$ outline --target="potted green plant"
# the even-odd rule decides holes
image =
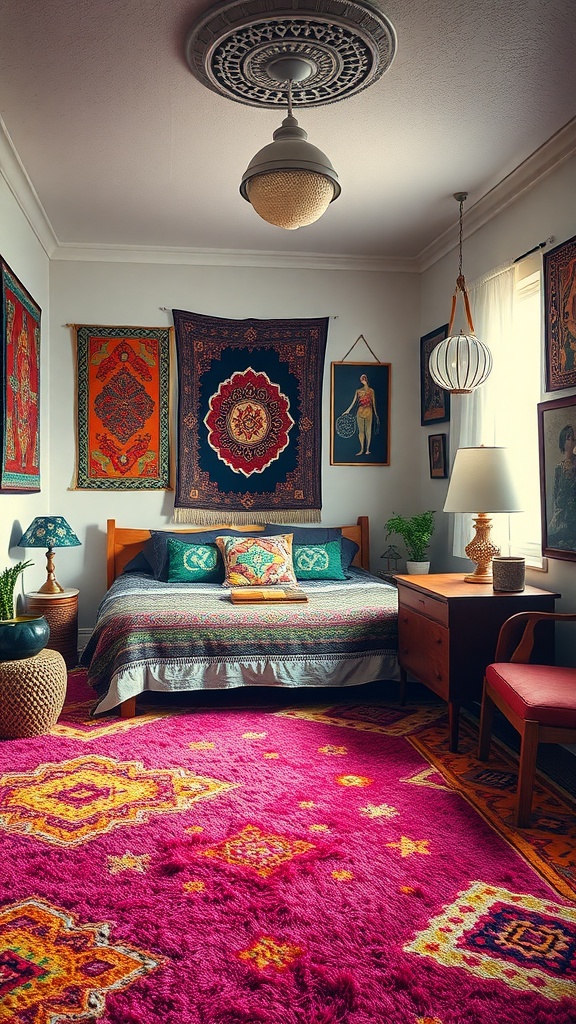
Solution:
[[[0,574],[0,661],[14,660],[35,656],[46,646],[50,633],[47,621],[43,616],[15,616],[15,589],[18,578],[25,568],[33,564],[32,561],[25,561],[6,568]]]
[[[429,510],[410,517],[395,514],[385,522],[386,539],[392,535],[397,535],[402,537],[408,553],[407,566],[408,573],[428,573],[430,564],[426,554],[435,528],[434,511]]]

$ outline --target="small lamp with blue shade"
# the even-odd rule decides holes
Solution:
[[[81,542],[63,517],[57,516],[41,516],[35,518],[20,540],[18,546],[27,548],[32,547],[41,547],[46,548],[47,566],[47,581],[36,591],[40,593],[53,594],[62,593],[64,588],[56,581],[54,567],[54,547],[79,546]]]

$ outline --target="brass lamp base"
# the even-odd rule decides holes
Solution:
[[[50,548],[46,552],[47,562],[47,580],[39,589],[36,593],[51,594],[56,594],[63,593],[64,589],[57,581],[55,577],[54,560],[54,550]]]
[[[500,548],[490,540],[491,524],[491,518],[485,513],[479,513],[474,520],[475,530],[475,536],[465,549],[466,554],[471,561],[476,563],[477,567],[474,573],[464,576],[464,581],[472,583],[493,583],[491,567],[492,558],[500,554]]]

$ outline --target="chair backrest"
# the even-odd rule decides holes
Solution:
[[[576,613],[544,612],[532,611],[517,613],[506,620],[500,629],[494,658],[494,662],[502,662],[529,663],[534,645],[536,627],[542,623],[550,623],[565,621],[576,621]]]

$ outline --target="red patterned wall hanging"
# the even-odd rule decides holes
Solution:
[[[178,421],[178,458],[174,521],[202,524],[225,521],[237,523],[319,521],[321,517],[321,415],[322,383],[328,319],[271,320],[219,318],[173,309],[178,363],[179,398]]]
[[[78,395],[78,454],[77,487],[99,489],[168,489],[170,484],[169,419],[169,372],[171,328],[117,327],[74,325],[76,336]]]
[[[0,348],[0,368],[2,384],[2,406],[0,422],[1,462],[0,473],[0,492],[40,492],[40,331],[41,309],[4,261],[0,257],[1,280],[2,338]]]

